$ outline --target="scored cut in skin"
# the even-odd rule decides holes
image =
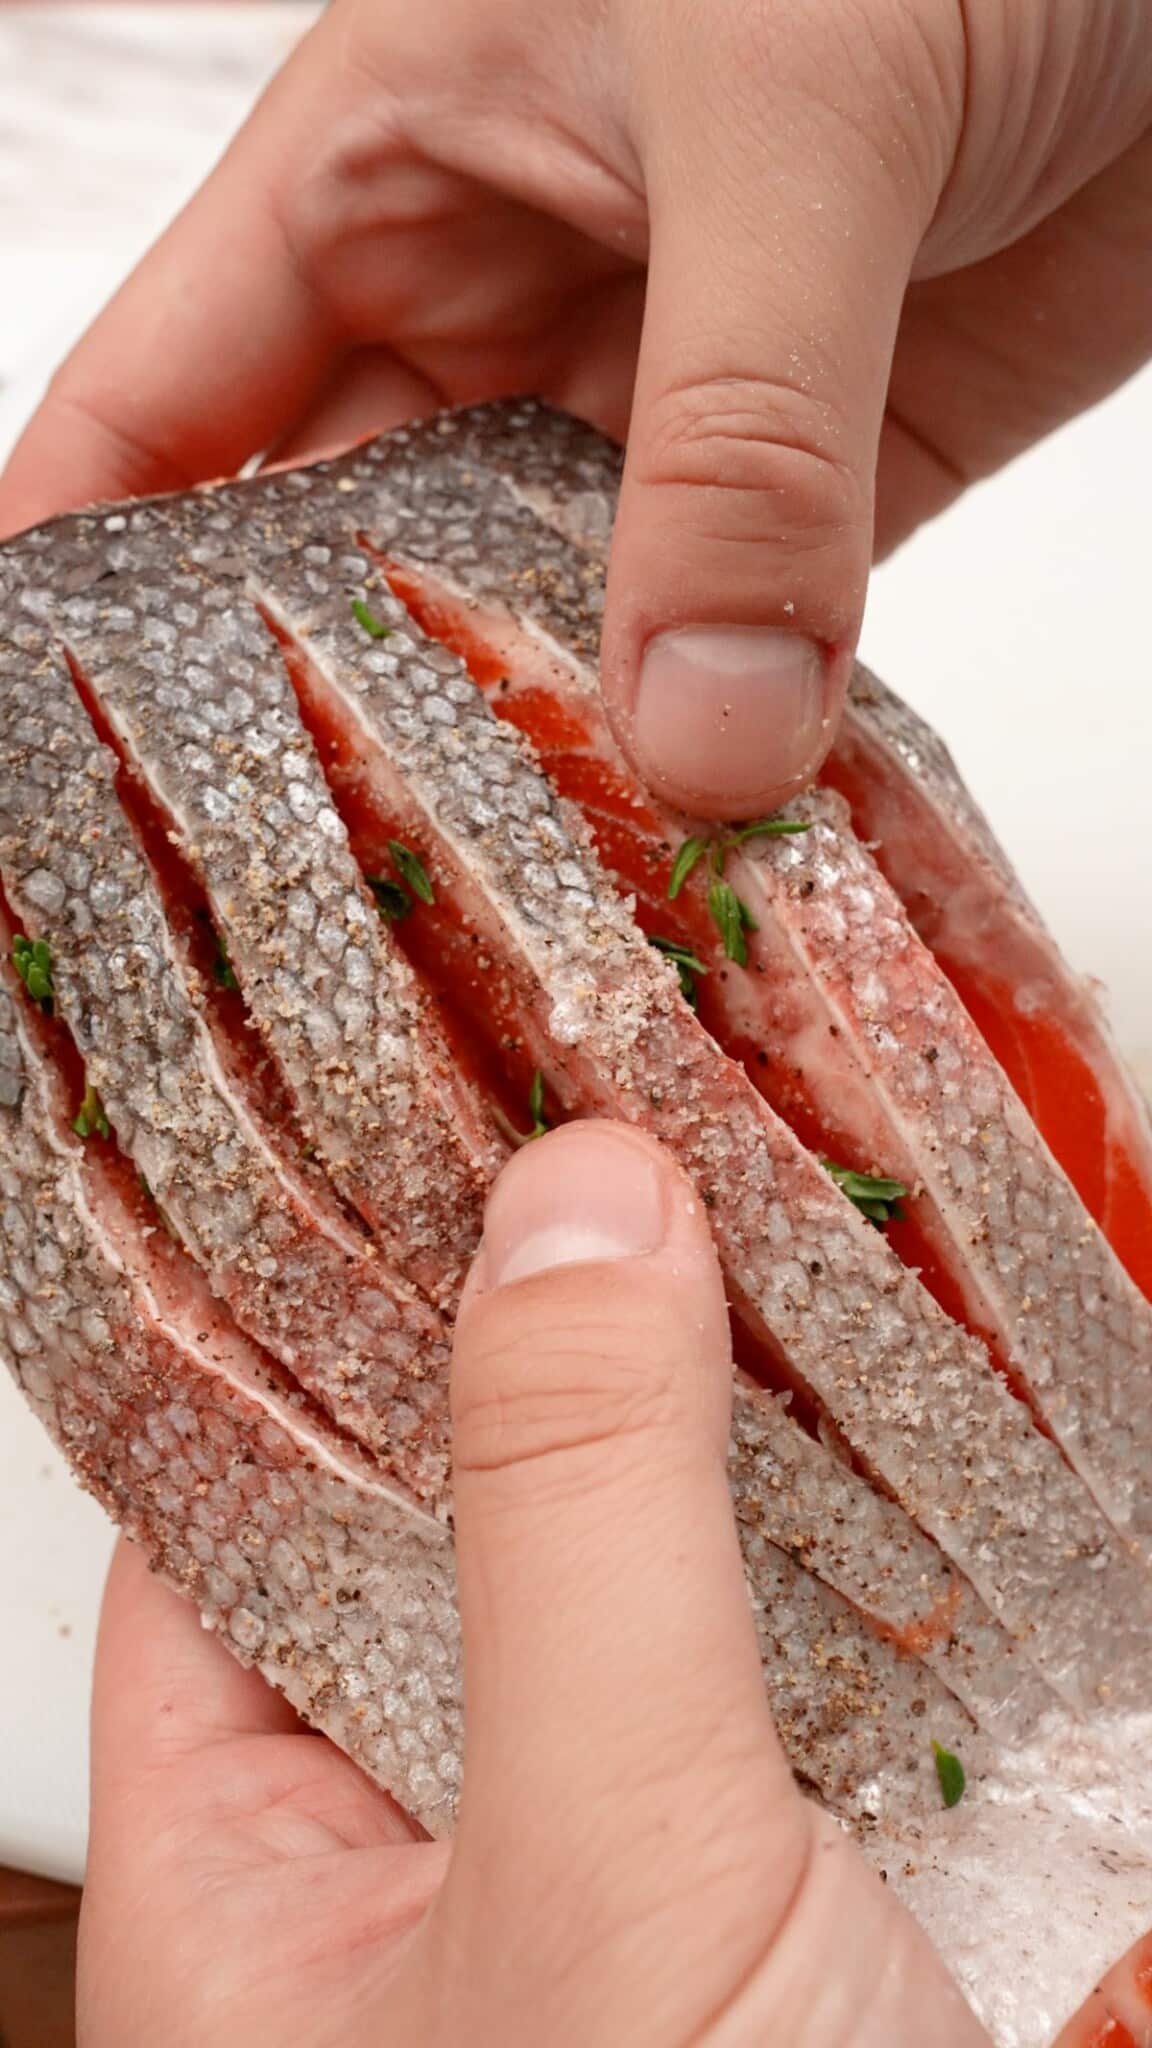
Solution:
[[[856,827],[1025,1104],[1045,1141],[1145,1296],[1152,1298],[1152,1123],[1147,1104],[1116,1047],[1094,992],[1067,966],[937,734],[888,688],[858,666],[836,742],[819,778],[848,798]],[[601,565],[606,559],[622,471],[622,452],[589,429],[529,400],[514,406],[480,406],[436,419],[410,432],[410,444],[431,460],[451,459],[485,485],[499,479],[514,500]]]
[[[85,1483],[149,1553],[155,1566],[195,1599],[211,1626],[434,1833],[446,1833],[454,1818],[461,1763],[459,1647],[450,1538],[442,1526],[376,1475],[367,1461],[277,1382],[274,1369],[227,1321],[184,1254],[155,1230],[142,1229],[107,1153],[80,1145],[68,1128],[69,1105],[34,1015],[6,966],[0,984],[0,1126],[5,1227],[0,1237],[0,1354]],[[896,1811],[923,1811],[934,1789],[921,1722],[978,1764],[983,1752],[970,1720],[930,1674],[863,1630],[847,1606],[771,1545],[760,1542],[761,1623],[766,1681],[797,1766],[828,1802],[850,1809],[861,1784],[882,1774]]]
[[[156,887],[119,807],[112,758],[97,742],[61,658],[31,616],[0,649],[0,880],[24,931],[50,947],[58,1004],[120,1143],[242,1327],[281,1360],[339,1421],[370,1442],[405,1482],[433,1501],[442,1496],[449,1461],[445,1415],[448,1334],[438,1316],[355,1228],[315,1199],[311,1185],[268,1141],[216,1057],[213,1040],[167,927]]]
[[[780,1399],[738,1377],[734,1403],[730,1483],[759,1629],[774,1627],[771,1582],[761,1575],[765,1541],[788,1554],[868,1617],[876,1631],[928,1666],[986,1730],[1011,1743],[1022,1741],[1054,1703],[1054,1696],[966,1582],[899,1506],[859,1477],[835,1452],[791,1422]]]
[[[708,970],[700,995],[704,1017],[780,1114],[816,1149],[905,1182],[914,1191],[906,1222],[891,1233],[899,1253],[926,1276],[944,1305],[987,1343],[1017,1392],[1029,1400],[1120,1533],[1136,1535],[1149,1555],[1152,1531],[1141,1474],[1152,1459],[1152,1312],[1056,1164],[951,987],[923,946],[832,795],[801,800],[783,818],[810,828],[802,836],[748,841],[726,854],[725,879],[747,905],[758,928],[746,932],[747,971],[729,965],[707,906],[711,867],[702,859],[674,903],[666,898],[674,858],[690,827],[645,791],[617,747],[603,707],[594,666],[604,592],[596,563],[547,531],[495,475],[475,487],[464,519],[457,468],[431,434],[433,485],[423,493],[420,530],[395,515],[393,495],[381,493],[369,538],[389,555],[389,582],[440,641],[457,646],[497,712],[528,734],[554,787],[581,803],[607,865],[639,898],[645,926],[688,944]],[[402,440],[393,460],[411,459]]]
[[[365,561],[363,579],[321,600],[299,572],[307,545],[345,546],[379,514],[383,485],[370,449],[344,462],[261,484],[246,546],[263,605],[300,649],[313,701],[304,708],[339,799],[374,803],[436,850],[437,887],[508,975],[528,1052],[570,1108],[638,1120],[672,1146],[708,1201],[734,1300],[755,1331],[784,1352],[865,1459],[965,1572],[1050,1681],[1073,1700],[1090,1706],[1103,1690],[1138,1684],[1148,1653],[1147,1615],[1152,1582],[1125,1557],[1058,1455],[989,1371],[980,1347],[957,1331],[690,1017],[674,982],[600,878],[575,815],[557,801],[510,730],[492,718],[457,660],[418,632]],[[423,492],[417,471],[387,480],[417,520]],[[350,606],[367,603],[391,636],[367,646]]]
[[[857,669],[840,735],[823,776],[849,800],[860,836],[876,843],[876,859],[1001,1063],[1033,1119],[1144,1294],[1152,1299],[1152,1119],[1138,1088],[1119,1057],[1096,995],[1067,967],[936,734],[872,675]]]

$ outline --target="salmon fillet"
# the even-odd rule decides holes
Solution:
[[[459,1669],[452,1581],[447,1364],[451,1322],[492,1174],[534,1120],[609,1113],[651,1131],[673,1149],[708,1205],[732,1303],[738,1363],[729,1472],[767,1686],[794,1767],[905,1892],[1007,2044],[1037,2045],[1152,1914],[1152,1824],[1134,1766],[1152,1660],[1151,1514],[1140,1479],[1148,1446],[1152,1319],[1117,1252],[1130,1212],[1121,1176],[1101,1206],[1029,1113],[966,1006],[963,982],[905,911],[909,879],[857,838],[842,795],[817,791],[751,838],[690,826],[639,789],[598,707],[594,655],[619,457],[585,428],[531,405],[446,416],[312,469],[59,520],[0,549],[0,1350],[79,1474],[230,1643],[436,1832],[451,1827],[460,1769]],[[903,1184],[903,1218],[863,1215],[822,1162]],[[933,1744],[962,1756],[970,1789],[954,1814],[941,1804]],[[1093,1053],[1111,1146],[1125,1086],[1103,1039]],[[746,906],[740,945],[715,920],[715,880]],[[1030,1970],[1039,1925],[1060,1927],[1059,1955]],[[692,837],[707,843],[672,896],[673,869]],[[877,746],[872,782],[897,773]]]

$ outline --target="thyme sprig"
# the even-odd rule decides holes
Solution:
[[[382,640],[390,637],[393,629],[375,615],[367,604],[362,599],[353,599],[350,604],[353,617],[367,635],[374,640]]]
[[[743,967],[748,963],[747,933],[758,928],[750,910],[723,877],[728,854],[753,838],[792,836],[810,831],[813,821],[769,817],[713,835],[692,835],[684,841],[676,854],[667,889],[667,898],[674,901],[701,860],[707,855],[713,878],[709,886],[708,900],[710,913],[721,937],[726,957]]]
[[[867,1218],[882,1229],[892,1220],[903,1220],[904,1212],[898,1204],[910,1192],[905,1184],[893,1178],[861,1173],[825,1158],[820,1162],[841,1190]]]
[[[76,1135],[85,1140],[95,1135],[105,1140],[111,1139],[111,1127],[98,1091],[89,1082],[86,1086],[79,1112],[71,1124]]]
[[[49,946],[44,940],[29,940],[25,935],[16,934],[12,943],[12,957],[15,968],[33,1001],[37,1002],[46,1014],[52,1014],[55,996],[52,958]]]
[[[707,975],[708,969],[691,949],[670,938],[655,934],[649,934],[649,944],[668,958],[676,968],[683,997],[694,1010],[698,1004],[697,977]]]
[[[932,1746],[940,1788],[944,1806],[949,1809],[954,1808],[963,1797],[966,1787],[966,1775],[962,1764],[957,1756],[937,1741],[933,1741]]]

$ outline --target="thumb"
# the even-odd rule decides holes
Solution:
[[[760,1941],[775,1889],[787,1900],[807,1841],[808,1822],[770,1722],[726,1479],[731,1370],[724,1292],[702,1205],[679,1169],[653,1141],[622,1125],[573,1123],[524,1148],[504,1171],[489,1201],[479,1265],[463,1305],[453,1368],[454,1484],[465,1681],[465,1770],[453,1882],[468,1890],[481,1865],[487,1910],[505,1927],[535,1928],[558,1900],[574,1933],[591,1918],[607,1943],[636,1925],[635,1897],[653,1902],[652,1844],[660,1842],[657,1890],[678,1870],[690,1919],[697,1920],[691,1874],[701,1877],[700,1810],[724,1819],[711,1833],[724,1852],[713,1881],[731,1885],[730,1929]],[[765,1870],[749,1885],[749,1857]]]
[[[871,554],[874,475],[891,358],[906,282],[942,176],[946,138],[934,148],[936,87],[911,144],[898,127],[910,60],[897,36],[890,65],[882,54],[882,5],[861,48],[852,46],[828,6],[816,5],[775,32],[776,10],[727,4],[708,11],[704,38],[673,1],[670,34],[692,42],[662,65],[643,154],[652,234],[645,321],[621,502],[610,567],[603,658],[606,697],[621,740],[654,790],[695,813],[746,817],[774,809],[812,778],[833,740],[861,621]]]

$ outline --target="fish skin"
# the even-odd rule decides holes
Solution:
[[[765,1328],[868,1464],[955,1561],[1054,1687],[1090,1709],[1102,1688],[1137,1687],[1147,1663],[1152,1580],[1131,1562],[1057,1452],[989,1369],[983,1349],[953,1325],[686,1010],[667,965],[657,958],[598,869],[582,819],[552,793],[520,738],[495,718],[456,658],[424,636],[365,559],[362,585],[323,599],[298,568],[314,535],[370,533],[387,548],[393,507],[403,506],[409,532],[431,536],[446,492],[443,477],[376,444],[294,481],[291,548],[260,550],[271,519],[257,515],[248,553],[262,600],[342,704],[388,783],[388,803],[402,790],[491,954],[507,961],[522,1004],[523,1034],[562,1102],[582,1114],[616,1115],[640,1124],[670,1145],[706,1199],[733,1301],[755,1331]],[[350,613],[350,594],[390,626],[390,638],[366,646]],[[264,485],[265,503],[281,503],[282,484]],[[826,1276],[813,1290],[813,1264]]]
[[[197,580],[207,562],[233,590],[243,567],[227,505],[214,493],[209,531],[198,538],[183,499],[137,508],[128,531],[115,515],[111,540],[99,519],[74,522],[62,565],[71,593],[53,604],[53,622],[89,672],[89,679],[106,712],[118,715],[131,754],[148,770],[153,789],[173,808],[180,802],[178,749],[189,740],[183,725],[187,680],[196,686],[195,762],[209,797],[216,791],[208,748],[220,745],[236,807],[226,822],[241,851],[261,836],[260,808],[241,805],[247,783],[259,790],[263,759],[246,748],[234,715],[206,720],[204,709],[236,686],[220,668],[220,649],[231,647],[232,631],[214,625],[209,648],[190,600],[198,596]],[[986,1726],[1023,1731],[1036,1716],[1044,1689],[1015,1670],[1011,1642],[964,1589],[969,1625],[957,1613],[952,1631],[935,1643],[944,1572],[933,1547],[904,1516],[898,1530],[886,1529],[886,1546],[851,1564],[820,1531],[830,1492],[848,1483],[839,1466],[828,1460],[824,1504],[814,1490],[804,1501],[807,1524],[795,1501],[787,1505],[782,1532],[789,1544],[802,1539],[814,1569],[835,1590],[845,1591],[895,1639],[925,1641],[927,1659]],[[232,959],[247,991],[258,992],[259,982],[251,971],[269,937],[260,927],[258,892],[220,852],[221,823],[214,803],[206,813],[202,795],[197,815],[181,836],[215,884]],[[136,671],[129,618],[136,610],[153,619],[158,608],[147,601],[146,564],[157,555],[157,530],[183,552],[163,554],[166,570],[154,588],[173,592],[182,608],[177,642],[168,636],[158,702],[150,678]],[[297,773],[311,747],[295,716],[277,655],[273,675],[262,659],[269,640],[243,634],[243,689],[249,693],[262,678],[279,737],[297,758]],[[763,1491],[763,1463],[745,1470],[743,1449],[754,1440],[763,1452],[763,1421],[738,1435],[732,1482],[755,1543],[775,1534],[774,1514],[786,1505],[775,1492],[750,1515],[746,1504]],[[793,1470],[807,1441],[790,1418],[776,1431],[780,1463],[785,1433],[801,1439],[786,1456]],[[225,892],[243,888],[255,898],[256,917],[241,921]],[[270,1037],[284,1071],[293,1069],[291,1028]],[[738,1413],[758,1396],[739,1394]],[[337,834],[323,834],[328,856]],[[317,564],[301,553],[309,577]],[[193,511],[206,512],[202,500],[192,499]],[[180,667],[185,653],[193,674]]]
[[[392,1272],[348,1226],[322,1227],[307,1183],[269,1151],[217,1065],[199,1001],[171,940],[155,885],[118,805],[112,757],[96,740],[62,663],[32,615],[0,649],[0,877],[25,930],[50,944],[58,1003],[124,1151],[131,1157],[164,1212],[247,1330],[288,1365],[335,1416],[367,1438],[424,1496],[442,1498],[449,1461],[444,1400],[450,1339],[441,1321],[404,1278]]]
[[[352,855],[274,641],[244,599],[233,556],[222,553],[199,506],[185,537],[170,509],[162,528],[173,544],[157,558],[154,520],[117,547],[118,571],[63,599],[53,607],[53,624],[88,674],[88,682],[136,768],[166,813],[176,842],[205,885],[249,1010],[290,1089],[305,1130],[341,1191],[369,1221],[390,1263],[403,1269],[438,1309],[453,1306],[477,1244],[483,1192],[504,1155],[489,1114],[456,1072],[403,957],[390,942]]]
[[[770,1627],[774,1610],[770,1581],[763,1578],[762,1553],[765,1538],[870,1619],[876,1631],[928,1667],[967,1709],[980,1727],[1010,1743],[1025,1739],[1054,1705],[1054,1696],[970,1586],[897,1503],[861,1479],[843,1457],[793,1423],[782,1398],[738,1378],[732,1425],[731,1490],[760,1628]]]
[[[915,925],[967,1003],[981,998],[977,1019],[1041,1131],[1144,1294],[1152,1299],[1152,1113],[1116,1047],[1095,991],[1066,964],[938,735],[878,679],[858,665],[825,778],[849,799],[862,836],[876,845],[876,857]],[[1063,1057],[1055,1084],[1047,1086],[1029,1051],[1027,1036],[1040,1023],[1058,1033]]]
[[[286,1398],[258,1351],[212,1315],[181,1252],[149,1273],[96,1158],[72,1137],[49,1064],[37,1056],[32,1023],[6,969],[0,993],[0,1115],[6,1224],[0,1243],[0,1354],[85,1485],[148,1552],[156,1569],[196,1601],[209,1625],[437,1835],[453,1824],[461,1774],[461,1669],[449,1532],[380,1476],[317,1412],[303,1413]],[[850,1809],[860,1784],[883,1773],[891,1800],[915,1814],[933,1801],[932,1775],[921,1718],[979,1759],[982,1747],[968,1716],[930,1674],[867,1633],[846,1605],[761,1537],[758,1615],[769,1691],[779,1702],[783,1733],[812,1786],[829,1802]]]
[[[0,1354],[84,1485],[147,1551],[154,1566],[195,1601],[209,1626],[435,1832],[445,1831],[454,1812],[460,1759],[459,1653],[449,1532],[394,1488],[317,1414],[303,1414],[286,1398],[256,1349],[196,1300],[195,1271],[176,1253],[178,1285],[135,1270],[94,1150],[74,1140],[7,968],[0,996],[0,1175],[5,1219],[0,1238]]]

